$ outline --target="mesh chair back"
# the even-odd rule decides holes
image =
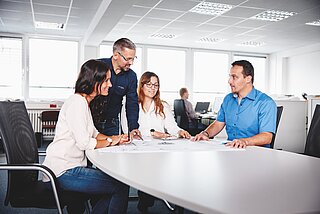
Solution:
[[[320,105],[316,105],[316,107],[313,116],[308,133],[306,143],[305,150],[304,154],[311,156],[320,158],[320,115]]]
[[[38,155],[37,145],[34,132],[25,106],[24,102],[18,101],[20,102],[0,101],[0,132],[4,149],[5,151],[7,162],[9,164],[18,164],[37,163],[39,162]],[[35,171],[8,171],[8,189],[6,198],[5,202],[6,206],[14,197],[19,197],[20,193],[24,191],[25,188],[30,188],[34,182],[38,181],[38,173]]]
[[[281,117],[283,110],[283,106],[277,106],[277,111],[276,126],[276,130],[272,137],[272,140],[270,144],[270,148],[274,148],[275,139],[277,131]]]
[[[178,99],[174,100],[174,111],[175,119],[177,123],[177,125],[181,128],[185,130],[188,130],[189,126],[188,117],[186,113],[184,101],[183,99]]]

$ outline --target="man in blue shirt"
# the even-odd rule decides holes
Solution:
[[[111,70],[111,80],[112,86],[109,90],[109,95],[106,97],[97,97],[90,106],[94,120],[95,125],[99,132],[109,136],[114,135],[118,135],[121,131],[119,117],[122,107],[123,97],[126,97],[125,105],[128,128],[131,136],[142,136],[138,130],[139,126],[138,122],[139,110],[137,92],[137,78],[136,73],[129,68],[133,63],[136,56],[136,47],[133,42],[126,38],[122,38],[113,43],[113,55],[109,58],[105,58],[99,59],[108,65]]]
[[[227,146],[239,148],[244,148],[247,146],[260,146],[271,147],[269,146],[276,129],[276,114],[277,108],[275,102],[267,95],[254,88],[253,84],[254,78],[254,69],[251,63],[245,60],[232,62],[232,67],[230,71],[228,82],[231,88],[232,93],[228,94],[224,99],[220,109],[218,113],[217,120],[209,126],[206,130],[195,136],[194,141],[206,140],[217,135],[226,125],[226,130],[228,137],[228,141]]]

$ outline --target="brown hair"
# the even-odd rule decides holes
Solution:
[[[188,91],[187,88],[181,88],[179,92],[181,97],[185,94],[183,93],[186,93]]]
[[[158,114],[164,117],[165,117],[164,111],[164,107],[160,98],[160,83],[159,78],[155,73],[147,71],[148,72],[143,73],[139,81],[138,90],[137,88],[138,98],[138,102],[142,104],[142,108],[145,113],[146,111],[147,110],[143,109],[143,104],[145,99],[145,95],[143,91],[143,86],[151,81],[151,77],[156,77],[158,82],[159,86],[158,90],[156,94],[153,98],[155,105],[155,110],[156,114]]]

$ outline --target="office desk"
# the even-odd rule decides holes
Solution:
[[[199,113],[199,118],[200,122],[204,124],[205,125],[209,125],[216,120],[217,114],[212,112],[206,112],[208,113],[200,114]]]
[[[88,157],[97,167],[119,180],[133,187],[191,210],[202,213],[234,213],[239,214],[274,213],[320,213],[320,159],[305,156],[293,153],[257,147],[250,147],[243,151],[191,151],[128,153],[127,152],[109,153],[100,152],[96,150],[87,152]]]

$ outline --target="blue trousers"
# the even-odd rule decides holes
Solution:
[[[128,202],[129,186],[126,185],[97,169],[90,167],[77,167],[67,170],[65,173],[57,178],[59,183],[59,185],[62,189],[70,191],[75,191],[85,193],[92,195],[97,195],[101,196],[93,208],[92,213],[96,213],[98,214],[102,213],[115,214],[125,214],[127,211]]]
[[[109,136],[115,135],[119,135],[119,120],[118,118],[114,118],[112,119],[103,121],[96,124],[95,124],[97,129],[99,132]]]

